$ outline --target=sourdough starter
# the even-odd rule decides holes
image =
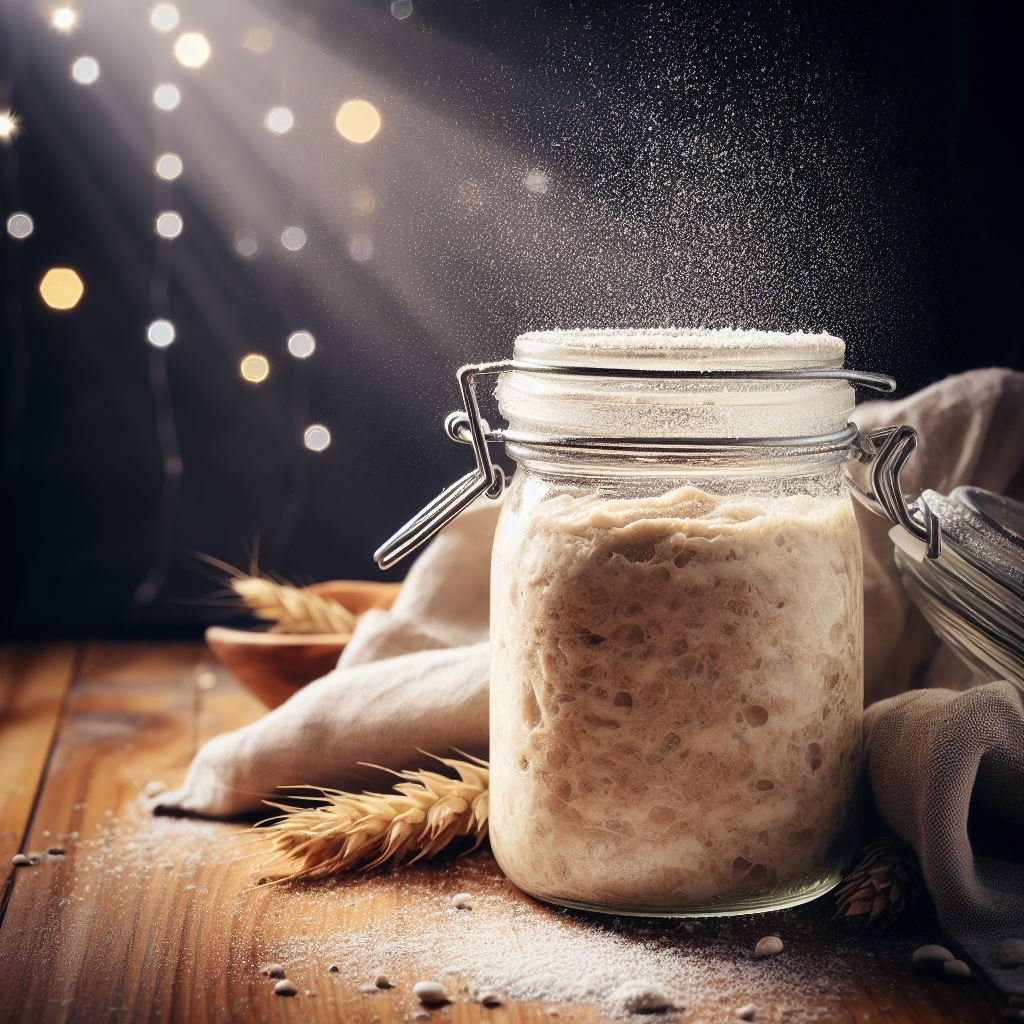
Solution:
[[[557,901],[627,910],[740,910],[780,903],[834,882],[855,839],[862,708],[862,572],[859,536],[848,497],[718,497],[687,486],[658,497],[624,500],[556,493],[521,511],[507,507],[495,541],[492,602],[491,791],[492,845],[510,879],[535,895]]]

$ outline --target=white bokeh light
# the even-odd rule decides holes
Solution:
[[[149,21],[152,28],[163,33],[168,33],[177,28],[180,21],[180,15],[176,6],[171,3],[159,3],[150,9]]]
[[[180,214],[175,211],[164,211],[159,214],[155,223],[157,234],[163,238],[168,239],[175,239],[180,235],[183,229],[183,220]]]
[[[327,427],[321,424],[312,424],[304,431],[304,443],[306,448],[314,452],[321,452],[328,448],[331,442],[331,434]]]
[[[357,234],[350,239],[349,246],[349,253],[352,259],[358,262],[365,262],[372,258],[374,254],[374,245],[372,239],[368,236],[364,234]]]
[[[301,227],[295,226],[288,226],[283,231],[281,235],[281,244],[290,251],[297,251],[303,248],[307,242],[307,236],[305,231]]]
[[[70,33],[77,27],[79,20],[78,12],[74,8],[69,5],[64,5],[53,10],[50,20],[51,27],[62,33]]]
[[[154,347],[161,348],[167,347],[175,340],[176,332],[173,322],[166,319],[157,319],[150,323],[146,332],[147,339]]]
[[[284,135],[294,127],[295,121],[294,113],[286,106],[275,106],[268,111],[264,119],[264,124],[268,131],[277,135]]]
[[[411,16],[413,12],[413,5],[412,0],[392,0],[390,7],[392,16],[399,20],[404,20]]]
[[[312,355],[315,350],[315,339],[311,332],[305,330],[301,330],[292,333],[288,338],[287,345],[289,353],[295,357],[301,359],[305,359]]]
[[[259,246],[257,238],[249,231],[243,231],[236,234],[235,247],[235,251],[241,256],[248,259],[257,255],[259,251]]]
[[[0,141],[7,142],[16,137],[21,132],[21,121],[18,115],[9,109],[0,110]]]
[[[206,36],[199,32],[189,31],[179,36],[174,45],[174,54],[179,63],[188,69],[196,69],[204,66],[211,56],[211,48]]]
[[[84,85],[90,85],[96,82],[100,76],[100,65],[94,57],[88,56],[81,56],[72,63],[71,70],[71,77],[78,83]]]
[[[177,86],[172,83],[161,83],[154,88],[153,97],[154,106],[164,111],[173,111],[178,107],[181,101],[181,93]]]
[[[169,152],[160,155],[155,162],[154,169],[157,176],[165,180],[172,181],[179,177],[183,170],[183,164],[181,158],[175,153]]]
[[[30,236],[34,229],[34,224],[30,215],[24,212],[14,212],[7,218],[6,227],[8,233],[11,237],[19,240],[24,239]]]

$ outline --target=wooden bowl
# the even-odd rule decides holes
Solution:
[[[269,708],[277,707],[300,688],[334,668],[349,638],[333,634],[290,634],[210,626],[204,636],[214,656],[232,672],[242,684]],[[329,600],[336,600],[357,615],[373,608],[388,609],[401,589],[399,583],[346,580],[321,582],[305,588]]]

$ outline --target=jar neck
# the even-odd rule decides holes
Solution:
[[[754,478],[812,476],[833,472],[854,456],[853,440],[857,434],[854,429],[852,438],[847,431],[833,440],[784,446],[776,445],[690,444],[671,450],[634,445],[616,450],[558,444],[531,444],[505,437],[505,452],[519,465],[538,475],[557,477],[604,478],[613,479],[659,477],[677,479]]]

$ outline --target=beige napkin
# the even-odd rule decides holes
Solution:
[[[257,810],[278,786],[305,783],[349,789],[383,784],[387,789],[393,783],[357,764],[364,761],[396,768],[423,766],[422,750],[444,755],[455,749],[487,757],[489,658],[488,632],[490,548],[500,502],[483,501],[463,513],[436,538],[412,566],[392,608],[364,613],[335,670],[298,691],[293,697],[252,724],[209,740],[197,753],[180,788],[162,794],[152,803],[156,810],[227,818]]]
[[[156,800],[164,811],[226,816],[252,811],[279,785],[306,783],[352,788],[376,781],[355,763],[362,760],[399,767],[423,764],[419,748],[441,753],[455,747],[483,754],[487,748],[489,554],[499,504],[483,500],[453,522],[414,563],[393,610],[370,612],[362,618],[338,668],[253,724],[214,739],[199,749],[182,786]],[[965,838],[970,794],[991,778],[1000,780],[984,799],[997,800],[1001,787],[1024,789],[1019,714],[1005,685],[986,705],[973,696],[960,705],[949,695],[913,693],[875,706],[870,712],[867,751],[878,804],[886,823],[921,852],[930,887],[950,928],[969,921],[993,924],[988,910],[999,891],[998,869],[977,860]],[[923,441],[905,475],[909,494],[927,486],[945,493],[966,482],[1021,498],[1024,457],[1024,374],[986,369],[950,378],[902,401],[868,403],[858,409],[856,419],[863,428],[906,422],[920,429]],[[962,689],[974,682],[965,668],[944,649],[903,593],[893,563],[887,523],[858,510],[865,543],[866,692],[868,703],[924,684]],[[1020,816],[1020,802],[1007,802],[1007,814]],[[978,729],[975,717],[983,706],[986,728]],[[1000,764],[996,775],[975,769]],[[936,777],[936,765],[949,767]]]

